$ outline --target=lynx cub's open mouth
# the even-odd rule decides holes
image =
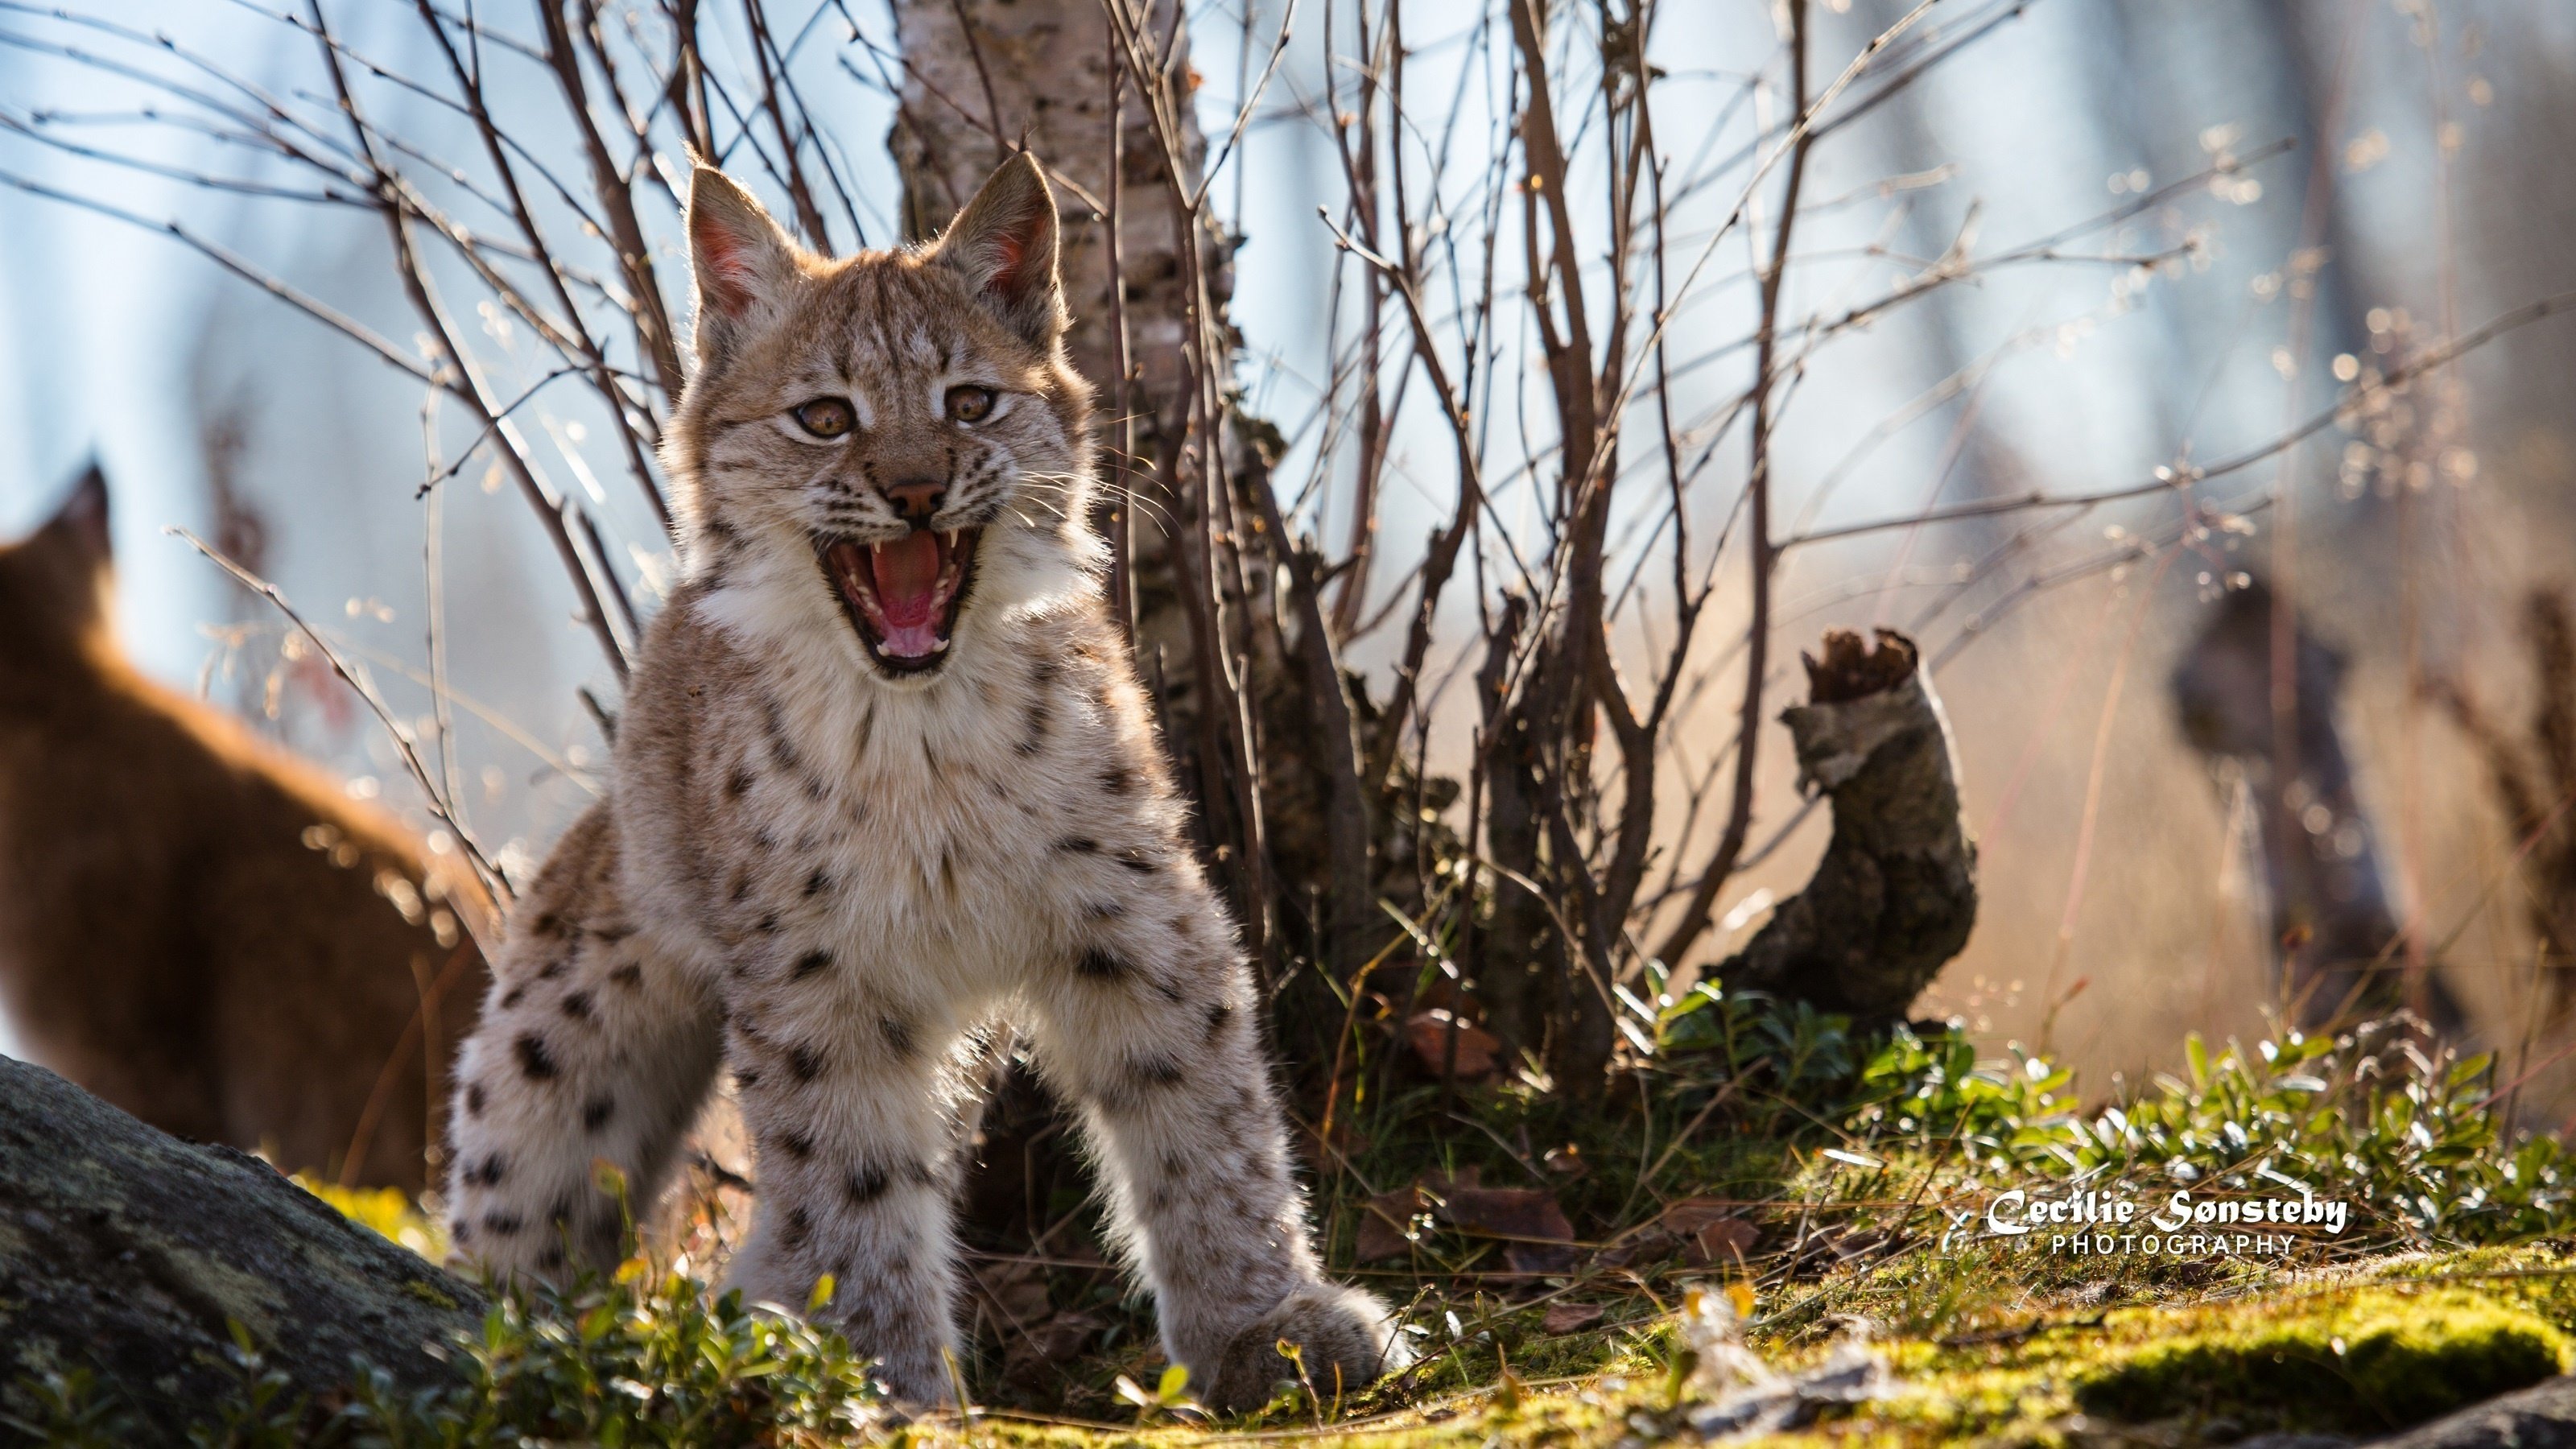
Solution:
[[[818,539],[816,551],[861,641],[881,667],[898,674],[935,670],[943,661],[970,584],[979,529],[970,527],[945,530],[918,529],[903,538],[869,543],[840,538]]]

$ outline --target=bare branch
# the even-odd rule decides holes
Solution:
[[[449,798],[420,756],[415,741],[362,672],[351,666],[338,650],[293,607],[278,588],[255,575],[185,528],[173,527],[164,531],[179,537],[253,593],[263,597],[290,622],[374,714],[433,816],[454,836],[483,886],[505,910],[514,897],[509,883],[478,844],[472,832],[456,814]],[[498,941],[477,941],[488,951],[498,949]]]

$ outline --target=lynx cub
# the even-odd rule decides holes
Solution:
[[[612,1160],[648,1204],[719,1065],[732,1071],[759,1160],[757,1219],[730,1272],[749,1297],[800,1306],[824,1272],[839,1284],[826,1310],[903,1399],[945,1400],[955,1278],[950,1205],[990,1043],[1013,1028],[1086,1123],[1128,1259],[1156,1297],[1166,1349],[1209,1403],[1247,1407],[1295,1372],[1275,1346],[1291,1340],[1317,1384],[1360,1385],[1388,1366],[1392,1324],[1380,1303],[1321,1278],[1256,1033],[1254,1001],[1233,928],[1195,863],[1128,656],[1103,608],[1088,517],[1090,389],[1065,362],[1055,209],[1040,169],[1023,156],[1006,163],[934,244],[827,261],[798,249],[744,191],[712,168],[696,171],[686,220],[696,284],[696,369],[670,430],[668,458],[685,530],[685,580],[652,628],[627,696],[609,797],[570,828],[518,910],[483,1019],[458,1072],[451,1232],[461,1254],[495,1270],[554,1274],[613,1254],[618,1210],[593,1184],[593,1159]]]

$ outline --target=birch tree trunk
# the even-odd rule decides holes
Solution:
[[[1123,73],[1101,0],[895,0],[893,9],[905,66],[901,106],[889,143],[904,181],[903,221],[909,240],[927,237],[946,224],[1004,157],[1024,147],[1044,164],[1058,197],[1062,272],[1074,323],[1066,341],[1075,367],[1098,387],[1105,450],[1106,524],[1126,566],[1117,581],[1133,600],[1138,661],[1159,696],[1186,698],[1191,717],[1166,719],[1185,757],[1193,744],[1177,727],[1197,722],[1186,676],[1192,642],[1172,549],[1182,491],[1171,487],[1191,412],[1185,355],[1193,328],[1183,246],[1196,246],[1211,278],[1229,279],[1217,239],[1191,229],[1174,196],[1173,178],[1148,111]],[[1187,108],[1182,109],[1181,185],[1195,186],[1206,147]],[[1173,56],[1186,67],[1187,40],[1167,0],[1148,12],[1153,25],[1174,27]],[[1126,488],[1143,493],[1144,507],[1118,507]]]
[[[1360,775],[1360,717],[1318,600],[1317,562],[1289,540],[1268,486],[1276,432],[1230,413],[1234,335],[1226,319],[1233,240],[1183,200],[1199,191],[1208,149],[1188,100],[1197,88],[1184,21],[1173,0],[1128,0],[1135,27],[1158,51],[1168,125],[1158,126],[1100,0],[894,0],[906,80],[890,145],[905,181],[904,226],[916,238],[936,232],[1006,154],[1024,147],[1044,165],[1057,192],[1074,364],[1099,387],[1105,458],[1103,522],[1120,562],[1111,582],[1185,783],[1200,806],[1207,853],[1228,883],[1253,944],[1275,974],[1303,947],[1341,977],[1368,955],[1367,931],[1376,924],[1375,843]],[[1304,971],[1286,981],[1282,1042],[1293,1059],[1321,1045],[1300,1017]]]
[[[910,240],[931,236],[948,221],[1005,157],[1024,148],[1042,162],[1056,188],[1061,222],[1061,267],[1075,323],[1067,341],[1077,369],[1100,386],[1107,406],[1120,368],[1115,323],[1123,316],[1134,371],[1128,397],[1145,443],[1178,433],[1188,417],[1182,363],[1188,301],[1179,254],[1182,218],[1170,190],[1160,143],[1133,86],[1122,78],[1101,0],[896,0],[893,9],[905,63],[902,104],[889,142],[905,185],[902,220]],[[1124,301],[1113,300],[1108,209],[1114,199],[1119,213],[1117,252],[1128,283]],[[1195,184],[1204,158],[1204,140],[1185,113],[1184,184]],[[1167,3],[1157,3],[1150,18],[1157,27],[1176,24]],[[1201,238],[1210,262],[1219,261],[1212,238]],[[1113,89],[1118,94],[1117,135],[1111,131]],[[1113,155],[1125,163],[1113,186]],[[1186,40],[1173,51],[1186,62]]]

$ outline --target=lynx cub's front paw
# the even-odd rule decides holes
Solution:
[[[1278,1351],[1282,1340],[1299,1348],[1306,1382],[1324,1399],[1358,1391],[1384,1374],[1405,1367],[1410,1357],[1392,1315],[1384,1305],[1366,1292],[1325,1282],[1310,1282],[1294,1290],[1272,1310],[1234,1335],[1203,1374],[1193,1374],[1201,1401],[1222,1412],[1244,1412],[1268,1403],[1277,1384],[1300,1382],[1299,1365]]]

